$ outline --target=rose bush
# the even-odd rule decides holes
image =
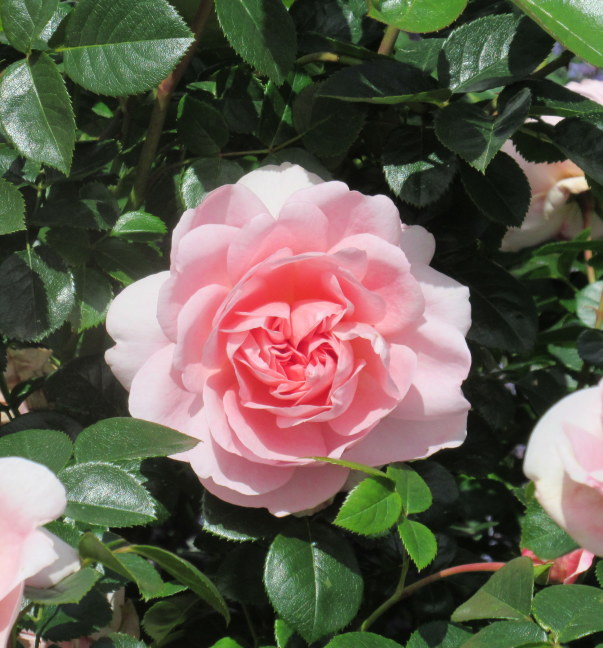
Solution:
[[[297,165],[266,166],[210,193],[197,208],[186,211],[173,233],[170,270],[148,277],[127,287],[112,304],[106,325],[116,344],[105,356],[114,373],[130,391],[129,406],[132,415],[176,428],[203,441],[195,449],[176,458],[189,461],[207,490],[228,502],[251,507],[265,507],[278,516],[314,507],[336,493],[345,483],[349,469],[312,459],[321,456],[376,465],[425,457],[440,449],[458,446],[464,440],[468,405],[459,387],[469,371],[470,357],[464,336],[471,322],[467,288],[428,266],[434,252],[434,238],[422,228],[402,225],[394,202],[382,195],[368,196],[350,190],[343,182],[325,182]]]
[[[25,582],[34,587],[48,588],[79,568],[77,553],[68,545],[57,537],[40,527],[60,516],[65,509],[66,499],[64,487],[53,473],[43,465],[18,457],[7,457],[0,460],[0,648],[5,646],[19,611]]]
[[[603,222],[597,213],[590,214],[586,222],[581,207],[575,199],[576,195],[588,191],[589,187],[582,169],[569,160],[547,164],[530,162],[524,159],[517,151],[511,141],[507,141],[501,150],[512,156],[527,176],[531,189],[532,197],[528,212],[520,228],[509,228],[503,239],[501,247],[502,251],[516,251],[523,248],[539,244],[557,236],[570,240],[586,227],[590,227],[593,238],[601,238],[603,234]],[[567,88],[603,105],[603,81],[585,79],[580,82],[569,82]],[[544,116],[543,121],[552,124],[557,123],[561,118]]]
[[[603,380],[598,386],[577,391],[564,398],[555,405],[540,419],[529,440],[525,455],[524,470],[527,476],[535,482],[536,497],[547,512],[581,546],[599,556],[603,555],[603,425],[602,419]]]

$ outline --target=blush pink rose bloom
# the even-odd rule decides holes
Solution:
[[[205,487],[216,496],[237,505],[267,508],[277,516],[313,508],[333,496],[345,483],[350,470],[312,459],[321,456],[376,465],[425,457],[442,448],[456,447],[464,440],[468,405],[460,389],[471,363],[464,336],[471,322],[467,288],[428,266],[434,252],[434,238],[422,228],[403,226],[393,202],[385,196],[367,196],[351,190],[343,182],[326,182],[296,165],[266,166],[210,193],[196,209],[186,210],[173,234],[170,270],[146,278],[127,287],[110,306],[106,325],[116,344],[105,356],[116,376],[130,390],[129,407],[133,416],[171,426],[202,441],[193,450],[175,457],[189,462]]]
[[[582,547],[598,556],[603,556],[603,380],[598,386],[577,391],[564,398],[551,408],[540,420],[532,433],[527,446],[524,464],[524,473],[535,483],[537,499],[549,515]]]
[[[523,548],[521,555],[530,557],[535,565],[550,565],[547,576],[547,584],[571,584],[575,582],[579,575],[587,571],[591,566],[594,559],[594,554],[584,549],[577,549],[561,556],[553,560],[543,560],[539,558],[531,550]]]
[[[77,553],[67,544],[41,527],[61,515],[66,505],[65,489],[58,479],[47,467],[19,457],[0,458],[0,648],[5,648],[13,625],[18,615],[25,584],[40,588],[50,587],[80,567]]]
[[[512,156],[526,174],[531,187],[532,197],[528,212],[520,228],[510,228],[504,236],[501,246],[502,251],[515,251],[545,242],[556,237],[572,239],[586,227],[581,209],[578,203],[571,199],[576,195],[589,190],[583,170],[569,160],[548,164],[527,162],[517,151],[509,139],[501,149]],[[567,83],[567,88],[603,105],[603,81],[591,80]],[[593,238],[603,238],[603,222],[598,214],[592,214],[590,225]],[[544,121],[553,124],[557,123],[561,117],[543,117]]]

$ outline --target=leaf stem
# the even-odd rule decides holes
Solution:
[[[533,73],[530,78],[533,79],[543,79],[556,70],[566,66],[574,58],[574,54],[569,50],[565,50],[556,58]]]
[[[180,62],[168,77],[161,82],[157,89],[154,105],[149,124],[147,136],[144,142],[137,167],[135,180],[128,204],[128,209],[136,209],[142,204],[146,190],[152,166],[162,132],[172,94],[185,72],[197,48],[203,31],[207,23],[213,7],[213,0],[201,0],[192,25],[194,36],[193,42]]]
[[[392,53],[398,36],[400,31],[398,28],[389,24],[385,30],[384,35],[378,49],[378,54],[390,56]]]
[[[403,565],[403,571],[399,582],[394,593],[365,620],[360,627],[360,631],[365,631],[378,618],[386,611],[399,601],[410,596],[427,585],[447,577],[459,574],[477,572],[492,572],[497,571],[507,564],[502,562],[476,563],[461,565],[441,570],[419,580],[406,587],[404,584],[408,567],[408,558],[405,551],[406,563],[406,572]]]

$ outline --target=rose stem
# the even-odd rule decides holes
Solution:
[[[579,194],[576,199],[583,215],[583,226],[585,229],[591,227],[594,208],[592,196],[588,193]],[[587,278],[589,283],[594,283],[596,280],[595,270],[590,264],[593,255],[591,250],[584,250],[584,259],[586,263],[586,270]],[[589,237],[590,240],[593,237]]]
[[[143,202],[152,164],[154,160],[172,94],[187,68],[195,52],[213,7],[213,0],[201,0],[192,24],[194,36],[193,42],[177,66],[168,77],[161,82],[158,87],[149,124],[147,136],[144,142],[137,167],[135,180],[129,201],[129,208],[138,208]]]
[[[393,26],[389,25],[385,30],[383,38],[379,46],[378,50],[378,54],[382,54],[387,56],[391,55],[400,30]]]
[[[457,566],[441,570],[422,579],[406,587],[404,585],[408,563],[402,570],[402,575],[394,593],[362,623],[360,630],[364,631],[378,619],[382,614],[399,601],[410,596],[420,589],[432,583],[447,577],[463,573],[482,572],[482,571],[491,572],[497,571],[507,564],[503,562],[491,562],[487,563],[475,563]]]
[[[536,79],[544,78],[556,70],[569,64],[574,57],[574,55],[570,50],[566,50],[556,58],[533,73],[529,78]]]

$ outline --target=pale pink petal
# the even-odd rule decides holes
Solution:
[[[52,587],[71,574],[79,570],[80,566],[79,554],[75,549],[55,535],[44,529],[40,529],[39,533],[44,535],[51,542],[56,558],[53,563],[45,567],[27,579],[26,585],[37,588],[47,588]]]
[[[566,88],[572,91],[580,94],[600,104],[603,104],[603,82],[599,79],[583,79],[579,82],[573,81],[567,84]]]
[[[401,247],[404,253],[411,264],[417,263],[428,264],[431,260],[435,252],[435,238],[421,226],[411,226],[403,225],[401,240]]]
[[[107,315],[107,331],[117,344],[106,352],[105,358],[115,375],[125,387],[129,389],[134,375],[151,355],[168,343],[168,341],[159,325],[157,318],[157,310],[159,291],[169,277],[169,272],[162,272],[142,279],[125,288],[112,302]]]
[[[20,611],[23,589],[23,583],[20,583],[4,597],[0,599],[0,647],[10,646],[9,644],[12,628],[16,621]]]

